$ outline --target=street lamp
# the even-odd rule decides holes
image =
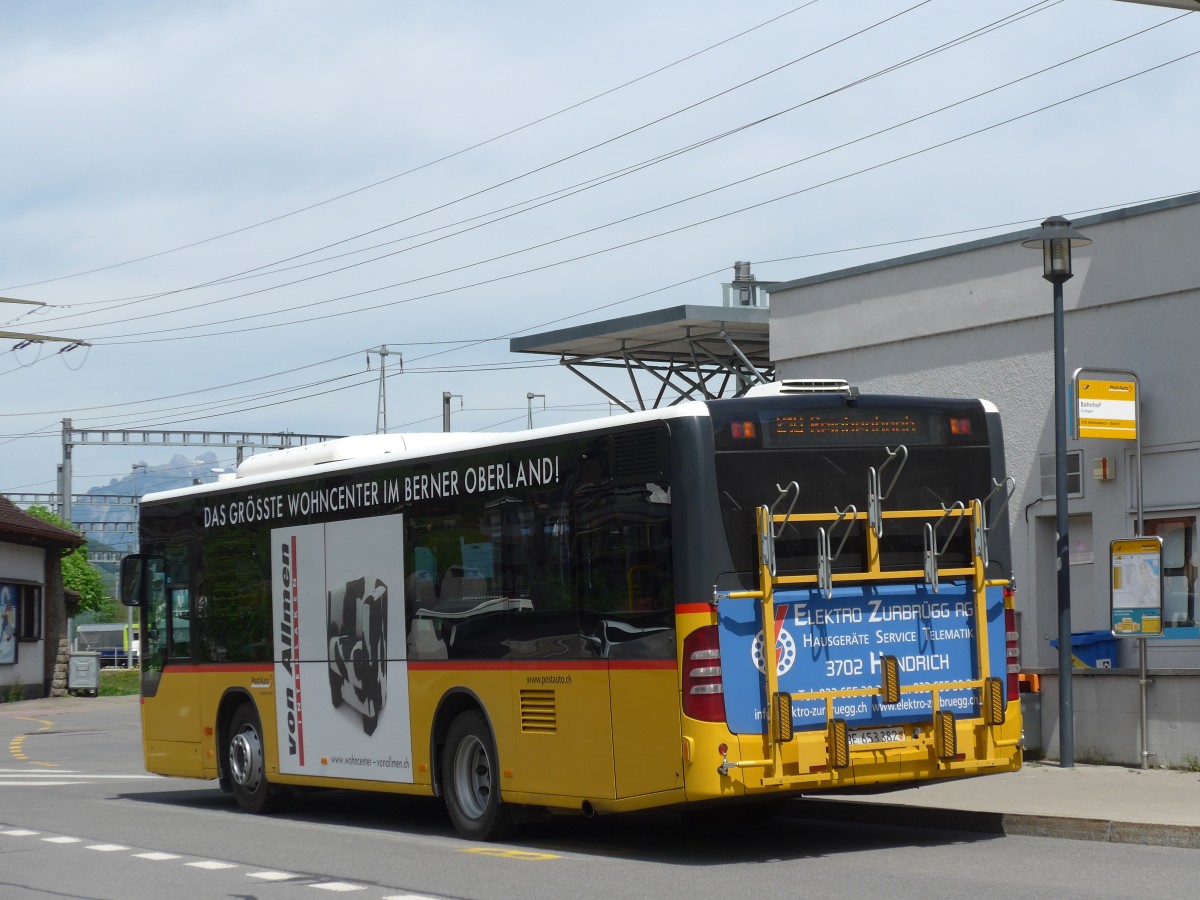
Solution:
[[[543,409],[545,409],[545,401],[546,395],[541,393],[527,392],[527,428],[532,430],[533,424],[533,399],[538,398],[543,399]]]
[[[147,471],[147,463],[142,462],[132,464],[131,468],[133,484],[133,497],[136,506],[139,501],[142,494],[139,473],[144,476]]]
[[[1074,767],[1072,692],[1072,662],[1066,448],[1066,400],[1063,283],[1072,277],[1072,248],[1090,245],[1092,241],[1070,227],[1070,221],[1054,215],[1043,222],[1040,231],[1022,242],[1022,246],[1043,251],[1044,276],[1053,286],[1054,369],[1056,550],[1058,624],[1060,766]]]
[[[450,416],[451,410],[451,399],[457,397],[460,401],[460,410],[463,406],[463,396],[444,391],[442,395],[443,401],[443,432],[449,433],[451,430],[451,420]]]

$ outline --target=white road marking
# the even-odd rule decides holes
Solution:
[[[41,770],[34,771],[17,769],[0,768],[0,787],[30,787],[69,786],[105,781],[153,780],[159,776],[144,774],[118,774],[88,773],[76,770],[55,769],[52,773]]]
[[[57,777],[65,776],[103,780],[151,780],[161,778],[155,775],[135,773],[119,774],[103,773],[91,773],[75,770],[56,769],[52,774]],[[0,768],[0,779],[15,778],[13,779],[46,777],[48,773],[40,770],[35,771]]]
[[[81,838],[63,835],[40,837],[43,842],[60,845],[81,844],[87,849],[103,852],[128,852],[133,849],[124,845],[104,843],[88,844]],[[309,887],[324,891],[342,893],[358,892],[368,890],[367,885],[336,881],[308,883]],[[269,882],[282,882],[299,879],[303,876],[292,873],[273,870],[262,870],[245,873],[247,877]],[[241,865],[215,860],[196,860],[182,864],[186,866],[208,871],[219,871],[241,868]],[[131,852],[131,857],[153,861],[169,861],[185,859],[182,855],[158,851]],[[38,837],[41,833],[33,829],[14,828],[0,828],[0,835],[12,837]],[[381,900],[437,900],[427,895],[406,894],[388,894]]]
[[[248,877],[269,881],[282,881],[296,878],[297,876],[291,873],[276,871],[261,871],[257,872],[246,873]]]

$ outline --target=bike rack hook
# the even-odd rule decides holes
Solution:
[[[979,514],[974,526],[975,545],[981,558],[984,570],[988,569],[990,563],[987,536],[991,531],[995,521],[1005,510],[1015,492],[1015,479],[1009,475],[1003,482],[992,479],[993,489],[982,501],[975,501],[979,508]],[[987,505],[1000,491],[1005,491],[1004,500],[989,521]]]
[[[784,517],[789,519],[799,499],[800,493],[800,488],[797,481],[793,480],[785,487],[775,485],[780,494],[770,508],[770,515],[774,517],[776,506],[789,494],[794,492],[791,502]],[[772,526],[772,537],[777,540],[791,521],[786,521],[780,525],[777,531]]]
[[[832,563],[838,559],[850,534],[853,522],[857,516],[856,506],[850,505],[844,511],[833,508],[837,518],[830,526],[828,531],[823,527],[818,529],[818,586],[826,600],[832,599]],[[837,526],[849,519],[836,552],[831,551],[833,536]]]
[[[877,538],[881,538],[883,533],[882,504],[890,495],[907,462],[909,449],[904,445],[899,445],[895,451],[885,446],[888,457],[879,468],[869,467],[868,472],[868,517],[870,526],[874,531]],[[901,460],[886,489],[881,489],[881,480],[884,473],[899,456]]]
[[[925,522],[924,537],[925,579],[932,592],[936,594],[939,590],[937,561],[945,552],[963,522],[966,507],[962,501],[955,501],[950,507],[942,506],[944,515],[935,523]],[[956,523],[938,549],[937,533],[943,522],[955,511],[959,512]]]

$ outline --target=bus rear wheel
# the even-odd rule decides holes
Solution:
[[[265,761],[261,725],[257,713],[251,704],[244,703],[235,711],[231,720],[225,760],[226,766],[235,799],[242,810],[256,814],[265,814],[284,808],[290,800],[290,791],[286,788],[270,784],[265,777]]]
[[[496,751],[487,723],[479,711],[460,713],[453,721],[447,734],[442,761],[442,781],[446,806],[453,825],[461,836],[476,840],[500,840],[513,832],[512,810],[501,801]]]

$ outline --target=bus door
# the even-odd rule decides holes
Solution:
[[[149,571],[147,604],[143,607],[145,644],[142,660],[143,725],[148,769],[162,774],[199,777],[202,773],[202,732],[197,674],[191,666],[191,645],[192,597],[186,556],[176,550],[165,557],[151,557],[146,560]],[[148,714],[155,707],[171,710],[170,715]]]
[[[675,657],[664,658],[667,652],[674,653],[674,627],[653,623],[616,619],[607,625],[610,690],[616,787],[616,797],[626,798],[683,787],[680,762],[681,728],[677,711],[679,700]]]
[[[670,585],[670,566],[661,558],[666,555],[665,518],[670,508],[661,504],[646,515],[648,490],[617,497],[618,522],[604,529],[607,555],[593,555],[585,607],[581,611],[581,634],[588,650],[607,662],[607,696],[610,704],[615,798],[628,798],[682,787],[680,756],[681,739],[675,643],[673,594]],[[612,583],[602,582],[606,574]]]

